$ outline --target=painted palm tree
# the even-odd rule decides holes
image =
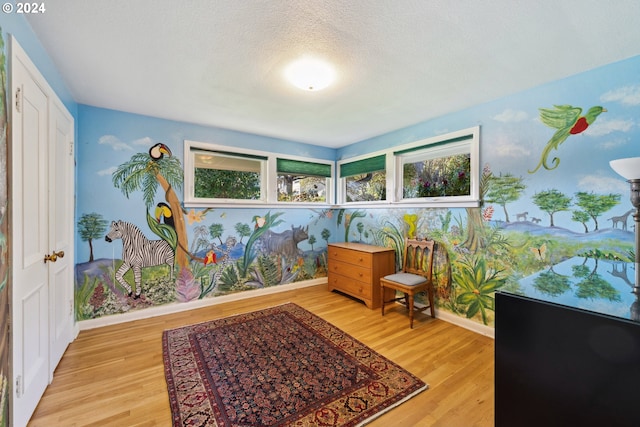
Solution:
[[[159,143],[154,145],[147,153],[138,153],[133,155],[129,161],[119,166],[112,176],[113,183],[116,188],[120,188],[126,197],[138,190],[142,191],[147,213],[155,204],[155,197],[159,184],[165,192],[165,200],[168,204],[172,212],[177,239],[176,256],[176,262],[180,269],[189,265],[188,248],[188,238],[181,204],[174,189],[181,189],[183,182],[183,170],[179,160],[171,156],[171,152],[167,146]]]

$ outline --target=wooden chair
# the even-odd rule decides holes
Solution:
[[[404,300],[406,306],[409,310],[410,326],[413,329],[414,311],[422,312],[428,308],[431,310],[431,317],[435,319],[434,302],[434,289],[432,279],[433,255],[435,243],[433,240],[419,240],[405,239],[405,245],[403,253],[403,267],[400,272],[386,276],[380,279],[381,293],[383,297],[382,304],[382,314],[384,317],[386,304]],[[418,293],[424,291],[428,294],[429,305],[422,308],[414,308],[414,296]],[[384,299],[385,289],[392,289],[396,291],[402,292],[405,296],[386,300]]]

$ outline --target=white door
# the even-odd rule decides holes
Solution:
[[[49,278],[50,360],[49,370],[52,374],[68,345],[74,338],[74,306],[73,302],[74,262],[73,220],[74,192],[74,119],[57,100],[50,109],[51,139],[49,146],[49,209],[48,213],[49,223],[49,250],[60,254],[54,263],[49,263]]]
[[[62,353],[72,338],[73,324],[72,304],[73,280],[72,268],[73,258],[72,210],[68,210],[73,195],[66,180],[73,179],[73,160],[65,156],[72,155],[72,144],[61,142],[73,135],[73,122],[45,81],[15,40],[11,39],[11,115],[12,138],[10,146],[11,168],[11,190],[13,266],[12,293],[12,367],[13,391],[12,418],[14,426],[25,426],[51,379],[53,371]],[[58,161],[64,170],[59,169]]]

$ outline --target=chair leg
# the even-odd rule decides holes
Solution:
[[[381,286],[381,292],[382,296],[381,301],[381,311],[383,317],[385,314],[385,287],[383,286]]]
[[[409,297],[407,293],[404,293],[405,306],[408,308],[409,308]]]
[[[413,327],[414,313],[414,297],[413,295],[409,295],[408,297],[409,301],[409,305],[408,303],[409,309],[410,325],[410,329],[414,328]],[[408,294],[405,294],[405,298],[406,296]]]
[[[431,317],[433,318],[437,317],[435,316],[434,297],[434,293],[433,286],[429,286],[427,291],[430,307]]]

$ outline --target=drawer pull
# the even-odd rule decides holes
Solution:
[[[361,256],[359,259],[360,262],[363,262],[364,260]]]

